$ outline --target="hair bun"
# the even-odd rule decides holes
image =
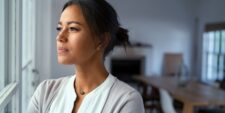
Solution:
[[[116,43],[117,41],[116,45],[124,45],[122,46],[130,45],[128,33],[128,30],[121,27],[119,27],[117,32],[116,35],[117,39]]]

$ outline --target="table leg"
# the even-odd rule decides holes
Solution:
[[[181,113],[193,113],[193,106],[189,104],[184,104],[183,112]]]

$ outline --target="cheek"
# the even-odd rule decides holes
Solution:
[[[92,39],[89,38],[92,38],[87,36],[83,36],[81,37],[77,37],[72,40],[70,45],[72,45],[72,50],[73,56],[74,56],[76,60],[83,60],[87,59],[92,56],[95,52],[96,51],[95,46],[95,45]]]
[[[71,40],[71,46],[72,44],[75,50],[76,48],[76,51],[80,51],[81,52],[85,50],[86,50],[86,52],[93,50],[95,47],[94,48],[94,43],[90,38],[92,37],[82,36],[80,37],[74,38],[72,42]]]

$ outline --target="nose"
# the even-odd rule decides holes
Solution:
[[[68,34],[65,29],[63,31],[63,29],[58,33],[57,37],[57,41],[62,42],[67,42],[68,40]]]

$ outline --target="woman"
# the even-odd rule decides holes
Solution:
[[[58,61],[61,64],[74,64],[76,70],[75,75],[52,80],[46,80],[40,84],[32,97],[28,107],[28,113],[100,113],[144,113],[144,109],[142,99],[137,91],[116,78],[107,71],[104,65],[104,58],[113,48],[117,44],[128,45],[128,39],[127,30],[120,27],[115,10],[104,0],[71,0],[64,5],[58,25],[57,45]]]

